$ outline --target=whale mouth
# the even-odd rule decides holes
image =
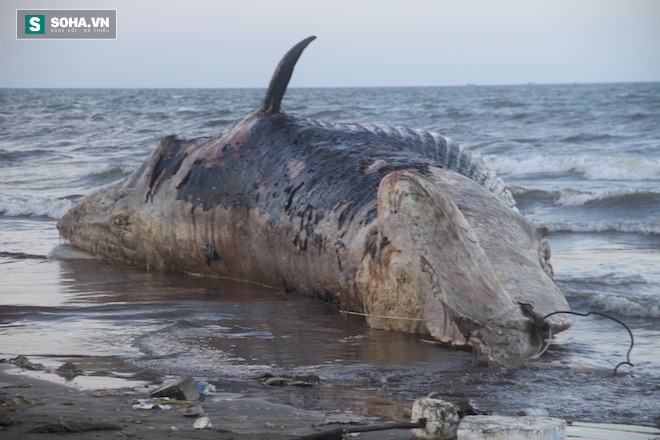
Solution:
[[[426,333],[443,343],[455,346],[470,346],[481,359],[490,365],[505,366],[519,365],[538,351],[538,341],[534,339],[531,321],[524,316],[517,301],[505,290],[470,225],[454,202],[432,181],[415,171],[402,170],[390,173],[380,183],[378,194],[378,229],[354,279],[364,294],[362,299],[369,324],[374,327],[416,333]]]
[[[79,249],[95,255],[100,255],[109,260],[124,263],[133,263],[138,252],[138,240],[134,230],[133,218],[125,207],[127,192],[116,183],[102,187],[78,202],[58,221],[57,228],[61,237],[67,240]]]

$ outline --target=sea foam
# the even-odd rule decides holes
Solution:
[[[544,221],[543,225],[553,232],[575,232],[580,233],[613,232],[635,233],[645,235],[660,235],[660,220],[634,220],[622,219],[600,220],[579,220],[554,220]]]
[[[40,196],[17,196],[8,196],[0,194],[0,215],[9,217],[28,216],[33,216],[37,217],[42,216],[48,217],[54,219],[59,219],[72,207],[73,203],[71,200],[59,198]]]
[[[624,159],[611,156],[589,156],[535,155],[523,157],[514,157],[502,155],[484,155],[483,157],[487,164],[499,174],[503,176],[529,175],[536,174],[552,174],[575,173],[582,175],[587,180],[640,181],[648,180],[653,181],[660,180],[660,160],[653,158],[628,158]]]

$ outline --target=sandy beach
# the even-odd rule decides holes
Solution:
[[[268,386],[268,382],[281,382],[277,379],[269,381],[259,377],[252,383],[233,381],[213,381],[215,389],[191,401],[150,397],[150,393],[161,385],[177,378],[166,378],[155,372],[133,367],[113,358],[58,359],[62,366],[55,370],[33,362],[29,358],[21,357],[0,361],[0,436],[4,439],[39,440],[70,438],[118,439],[122,438],[154,440],[163,438],[239,440],[246,439],[285,439],[302,440],[318,434],[315,439],[337,439],[339,429],[356,430],[366,427],[411,422],[404,417],[413,402],[406,402],[381,410],[401,417],[379,416],[377,407],[365,408],[364,415],[337,408],[324,411],[305,409],[305,399],[310,390],[324,385],[295,379],[285,380],[286,386]],[[599,440],[623,438],[630,440],[660,440],[660,429],[630,425],[600,424],[568,421],[566,438]],[[416,438],[410,429],[389,429],[380,431],[351,434],[361,439],[370,440],[382,439],[405,440]],[[113,369],[103,371],[104,366]]]
[[[150,399],[149,392],[162,383],[163,377],[144,370],[106,372],[106,376],[92,370],[92,366],[99,367],[115,361],[106,359],[80,359],[62,365],[75,365],[75,372],[88,379],[86,389],[68,385],[62,377],[66,368],[56,371],[45,369],[29,361],[21,367],[6,361],[0,365],[0,432],[3,439],[40,439],[61,438],[65,435],[75,438],[115,439],[120,438],[159,439],[165,438],[196,439],[290,439],[345,427],[388,422],[386,418],[336,410],[326,411],[308,410],[290,405],[281,397],[276,397],[285,388],[265,386],[261,379],[251,383],[214,382],[217,391],[192,402],[176,401],[170,404],[162,398],[155,402],[165,408],[143,409],[134,408],[142,399]],[[410,430],[396,429],[359,435],[364,439],[414,439]],[[304,401],[306,389],[319,385],[312,384],[308,387],[287,386],[289,400]],[[195,422],[207,416],[212,426],[201,429],[194,428]],[[92,389],[94,384],[112,383],[115,388]],[[184,415],[191,410],[198,415]],[[125,386],[116,388],[123,381]],[[120,373],[126,379],[118,379]]]

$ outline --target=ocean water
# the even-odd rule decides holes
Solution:
[[[424,343],[416,336],[369,329],[359,317],[345,319],[329,305],[251,284],[124,267],[87,258],[59,239],[55,224],[77,199],[98,187],[129,175],[167,134],[184,138],[208,136],[224,131],[259,105],[265,90],[155,89],[0,89],[0,359],[23,354],[43,359],[68,357],[118,357],[131,364],[167,373],[249,381],[263,373],[319,375],[325,391],[304,401],[304,405],[316,408],[351,408],[366,412],[434,392],[451,400],[469,400],[480,409],[511,415],[525,407],[544,407],[553,415],[573,420],[660,424],[660,83],[635,84],[483,86],[413,88],[289,89],[283,104],[286,111],[324,120],[386,123],[435,130],[480,153],[511,189],[521,212],[549,230],[556,280],[574,311],[607,313],[628,324],[635,337],[630,366],[622,365],[615,377],[612,369],[625,359],[630,343],[628,332],[616,323],[598,316],[576,317],[572,328],[556,337],[545,356],[517,370],[491,369],[470,365],[471,354]]]

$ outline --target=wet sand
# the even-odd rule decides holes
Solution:
[[[120,438],[158,440],[165,438],[230,440],[257,439],[298,439],[314,434],[329,433],[341,428],[351,429],[368,426],[411,421],[405,419],[405,409],[410,408],[413,402],[382,401],[383,405],[364,408],[362,413],[337,408],[309,409],[307,401],[314,401],[324,394],[317,391],[323,384],[306,382],[307,386],[266,386],[264,378],[251,381],[213,381],[216,390],[190,402],[169,401],[169,409],[139,409],[134,407],[167,379],[157,372],[134,367],[117,358],[57,358],[60,367],[56,370],[26,359],[4,359],[0,365],[0,436],[4,439],[39,440],[77,438],[116,439]],[[640,426],[568,422],[567,437],[577,439],[597,439],[660,440],[660,429]],[[358,438],[368,440],[384,439],[407,440],[415,438],[410,429],[389,429],[384,431],[360,433]],[[207,417],[212,425],[202,429],[193,427],[203,417]],[[187,415],[192,410],[197,415]]]
[[[164,438],[195,439],[293,439],[316,433],[360,425],[386,423],[386,418],[357,414],[338,409],[323,411],[305,409],[304,400],[308,389],[293,387],[268,387],[256,379],[254,383],[234,382],[213,382],[217,389],[215,393],[205,395],[190,404],[173,404],[170,409],[133,409],[139,399],[150,398],[149,393],[163,378],[148,371],[136,371],[125,376],[125,388],[82,389],[63,384],[59,375],[52,371],[25,369],[3,362],[0,366],[0,437],[8,439],[61,439],[63,435],[72,438],[116,439],[121,438],[160,439]],[[86,376],[85,364],[108,362],[108,359],[86,360],[75,363],[77,373],[99,384],[107,382],[117,385],[117,374]],[[364,439],[414,439],[410,430],[396,429],[359,435]],[[193,406],[199,407],[213,426],[205,429],[196,429],[192,426],[198,418],[186,416],[182,412]],[[298,401],[303,405],[292,406],[285,400]],[[283,391],[289,393],[288,399],[280,397]]]

